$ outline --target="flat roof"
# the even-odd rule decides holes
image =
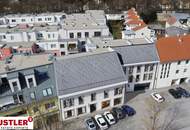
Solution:
[[[6,64],[5,61],[0,61],[0,74],[2,74],[14,71],[21,70],[34,67],[43,65],[50,64],[53,62],[48,60],[49,59],[49,55],[47,54],[40,54],[38,55],[25,56],[23,55],[15,55],[10,59],[10,63]],[[6,66],[9,66],[10,70],[11,71],[6,71]]]
[[[70,30],[77,30],[92,29],[97,29],[108,28],[107,25],[103,25],[99,24],[99,22],[94,18],[96,17],[93,17],[89,14],[80,13],[76,14],[66,15],[66,19],[64,19],[63,24],[63,29]]]
[[[51,25],[37,26],[38,25],[30,27],[24,28],[19,28],[19,26],[18,26],[11,28],[4,27],[0,28],[0,33],[8,33],[23,32],[29,32],[40,31],[44,31],[53,32],[58,30],[59,28],[60,30],[60,26],[58,25]]]

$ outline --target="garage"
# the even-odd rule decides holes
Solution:
[[[136,84],[134,87],[134,91],[141,91],[149,88],[150,84],[151,83],[146,83],[142,84]]]

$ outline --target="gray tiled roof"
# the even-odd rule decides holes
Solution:
[[[69,58],[64,58],[60,60],[56,60],[54,63],[56,79],[57,84],[58,88],[58,96],[84,90],[88,90],[94,88],[112,84],[126,81],[126,78],[123,71],[116,52],[112,51],[113,52],[96,53],[92,55],[85,55],[77,57]]]
[[[113,48],[114,50],[118,52],[118,53],[121,57],[121,59],[124,65],[125,64],[130,64],[146,62],[158,62],[159,60],[158,53],[157,55],[157,50],[155,46],[155,44],[143,44],[139,45],[134,45],[119,47]]]

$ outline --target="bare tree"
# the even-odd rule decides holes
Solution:
[[[147,130],[174,130],[176,129],[174,125],[175,120],[178,114],[178,110],[179,110],[177,105],[173,106],[169,108],[168,106],[168,102],[158,103],[152,99],[150,98],[146,101],[146,105],[147,113],[145,113],[145,117],[143,121],[144,121],[144,126],[145,126]]]

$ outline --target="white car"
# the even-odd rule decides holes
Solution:
[[[164,97],[162,97],[159,93],[155,92],[151,93],[152,98],[155,100],[160,103],[164,101]]]
[[[100,114],[96,115],[95,114],[95,119],[100,129],[103,130],[108,129],[108,125],[105,120],[102,116],[103,115],[98,115]]]
[[[112,125],[116,123],[116,122],[113,116],[110,112],[106,111],[105,113],[104,111],[104,116],[105,118],[109,124],[110,125]]]

